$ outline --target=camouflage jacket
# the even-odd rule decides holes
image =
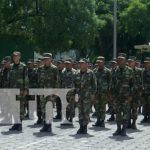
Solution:
[[[3,71],[2,82],[2,88],[10,88],[10,67],[9,69],[5,68]]]
[[[10,73],[10,87],[13,88],[22,88],[20,89],[28,88],[28,82],[27,69],[25,64],[21,62],[20,63],[16,65],[17,64],[11,64]]]
[[[114,92],[115,90],[115,95],[118,96],[128,96],[132,95],[133,89],[134,79],[134,75],[133,71],[130,67],[126,66],[123,68],[121,68],[117,67],[115,71],[115,77],[114,81],[115,80],[114,82],[115,86],[114,84],[115,89]]]
[[[29,87],[32,88],[37,88],[38,84],[38,76],[37,69],[33,68],[34,69],[28,69],[27,72],[28,77],[29,81]]]
[[[144,93],[150,93],[150,70],[148,70],[144,69],[143,72],[143,76],[142,74],[143,79],[143,83]]]
[[[137,68],[133,69],[134,76],[134,80],[133,91],[135,93],[140,92],[138,91],[142,90],[142,69],[140,68],[135,67]]]
[[[111,74],[109,69],[105,67],[103,68],[105,69],[99,70],[101,69],[97,68],[93,70],[96,76],[97,82],[97,92],[100,93],[105,93],[109,91],[110,82],[111,78]]]
[[[64,88],[74,88],[74,78],[76,70],[72,68],[71,70],[66,70],[66,69],[65,67],[62,71],[60,79],[61,81],[61,86],[59,87]]]
[[[38,72],[38,87],[43,88],[56,88],[58,85],[58,71],[56,66],[52,64],[48,67],[44,66],[39,69]]]
[[[74,80],[75,84],[75,87],[76,91],[79,95],[83,95],[83,96],[87,97],[91,95],[95,95],[96,94],[97,86],[96,77],[92,70],[89,69],[85,72],[84,73],[79,70],[76,71]]]

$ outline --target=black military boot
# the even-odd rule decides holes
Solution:
[[[113,134],[113,136],[116,136],[121,135],[121,125],[119,124],[117,124],[117,129]]]
[[[126,136],[126,126],[128,125],[124,124],[123,125],[121,132],[121,136]]]
[[[132,127],[131,123],[131,119],[129,119],[127,124],[126,128],[130,129]]]
[[[61,113],[57,113],[57,115],[52,119],[62,119],[62,117]]]
[[[40,131],[41,132],[51,132],[52,131],[51,126],[51,124],[44,124],[44,125]]]
[[[133,129],[137,129],[136,122],[136,120],[133,120],[131,127]]]
[[[43,124],[43,120],[40,118],[38,118],[38,119],[34,125],[39,125]]]
[[[107,120],[108,122],[115,121],[115,117],[113,113],[110,118]]]
[[[96,123],[91,126],[101,127],[99,126],[101,126],[101,122],[100,118],[97,118],[97,119]]]
[[[105,123],[104,120],[101,120],[100,127],[105,127]]]
[[[83,128],[83,134],[87,134],[87,125],[84,125]]]
[[[142,118],[141,123],[146,123],[148,121],[148,117],[145,115],[143,119]]]
[[[96,117],[96,113],[95,111],[92,115],[92,117]]]
[[[79,130],[78,128],[77,134],[83,134],[84,128],[84,127],[81,123]]]
[[[19,124],[15,124],[8,130],[11,131],[22,131],[22,124],[21,123]]]

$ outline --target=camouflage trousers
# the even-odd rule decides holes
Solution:
[[[91,97],[89,96],[79,96],[78,106],[79,114],[79,124],[82,125],[88,125],[90,119],[89,115],[91,110]]]
[[[70,92],[69,90],[66,96],[66,97],[68,104],[66,110],[66,118],[68,119],[72,119],[75,115],[75,96],[76,92],[75,94],[75,89],[71,89]]]
[[[146,116],[150,116],[150,93],[145,93],[147,94],[143,94],[143,100],[142,104],[143,108],[143,115]]]
[[[96,94],[94,107],[95,107],[96,114],[97,118],[99,118],[103,120],[105,120],[106,110],[107,96],[108,95],[104,93],[102,94]]]
[[[116,120],[117,124],[127,124],[129,116],[129,110],[130,106],[128,100],[127,102],[127,97],[125,96],[120,96],[116,97],[115,107],[116,115]]]
[[[139,97],[140,97],[138,93],[135,93],[132,97],[132,101],[130,103],[129,115],[129,119],[131,119],[136,120],[138,116],[138,109],[140,102],[139,101]]]

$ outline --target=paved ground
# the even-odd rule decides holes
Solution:
[[[138,121],[138,126],[137,124],[138,130],[136,131],[132,130],[128,130],[128,136],[126,137],[116,136],[118,137],[113,137],[112,134],[116,129],[116,127],[115,123],[110,123],[106,122],[106,128],[96,128],[91,125],[95,122],[90,122],[90,123],[88,127],[88,135],[76,135],[76,132],[79,126],[77,120],[77,116],[74,120],[74,127],[70,128],[62,127],[60,126],[60,122],[54,122],[52,126],[53,126],[53,134],[39,133],[40,126],[34,126],[32,120],[27,120],[23,122],[23,129],[24,129],[22,133],[12,132],[8,132],[8,130],[10,126],[0,126],[0,150],[42,150],[96,150],[150,150],[150,124],[141,124],[139,123],[143,116],[139,116]],[[90,120],[95,121],[95,117]],[[108,119],[108,114],[107,117]]]

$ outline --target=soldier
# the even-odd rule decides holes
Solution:
[[[75,78],[75,87],[77,94],[78,92],[79,98],[78,104],[79,114],[79,121],[80,127],[78,131],[77,130],[77,134],[87,134],[87,126],[89,122],[89,115],[91,108],[91,103],[94,98],[94,96],[96,93],[97,86],[96,79],[95,75],[94,75],[93,71],[88,69],[88,64],[86,59],[82,59],[79,61],[80,65],[80,69],[76,71]]]
[[[114,136],[119,135],[126,136],[126,127],[128,119],[129,113],[129,102],[131,101],[132,91],[134,75],[133,74],[133,70],[127,66],[126,65],[126,55],[124,53],[120,53],[122,54],[119,54],[118,59],[117,57],[118,67],[116,68],[115,75],[115,93],[114,93],[116,98],[115,101],[116,120],[117,124],[117,130],[113,134]]]
[[[20,61],[21,57],[21,53],[17,51],[16,51],[14,52],[13,53],[13,64],[11,64],[10,73],[10,87],[13,88],[20,88],[20,97],[19,95],[20,103],[20,117],[21,123],[17,124],[14,124],[10,130],[11,131],[15,130],[17,131],[21,131],[22,129],[22,121],[24,118],[24,113],[25,115],[24,109],[24,105],[26,101],[25,95],[27,95],[28,83],[27,72],[26,65]]]
[[[114,91],[114,85],[116,84],[112,83],[115,81],[115,71],[117,67],[117,63],[116,59],[115,59],[111,61],[111,67],[110,65],[111,69],[111,77],[110,92],[109,99],[108,103],[110,115],[111,115],[109,119],[106,121],[115,121],[115,108],[114,107],[115,95],[113,95]]]
[[[4,68],[5,60],[2,60],[1,64],[0,62],[0,88],[2,88],[3,81],[2,77],[3,79],[3,72]]]
[[[44,53],[43,57],[44,61],[44,65],[41,72],[42,72],[41,77],[40,77],[42,82],[43,88],[56,88],[58,83],[58,71],[56,66],[52,64],[52,54],[50,53]],[[49,132],[53,131],[51,129],[51,124],[46,122],[45,117],[46,117],[45,114],[45,108],[47,101],[53,101],[53,95],[51,95],[47,97],[42,99],[41,102],[42,112],[42,116],[44,120],[44,125],[40,131],[41,132]]]
[[[142,121],[140,122],[142,123],[146,123],[144,122],[150,123],[150,59],[148,56],[146,59],[145,57],[144,64],[144,68],[142,76],[143,84],[142,82],[143,86],[143,103],[142,101],[143,109],[143,113],[144,117]]]
[[[2,88],[10,88],[10,68],[11,60],[11,56],[7,56],[3,59],[5,60],[3,73],[2,82]]]
[[[138,114],[139,98],[141,96],[142,86],[142,71],[141,69],[136,67],[136,58],[134,56],[130,56],[128,60],[128,66],[132,68],[134,73],[134,81],[133,90],[132,101],[130,103],[129,118],[127,126],[127,128],[137,129],[136,124],[136,122]],[[131,119],[133,120],[131,124]]]
[[[73,68],[72,59],[69,59],[65,61],[65,67],[62,71],[61,76],[61,88],[69,88],[72,90],[68,91],[67,96],[67,102],[69,103],[66,109],[66,117],[68,121],[63,124],[66,125],[72,125],[72,121],[75,114],[75,93],[74,78],[76,70],[74,69]]]
[[[56,111],[57,113],[55,117],[53,118],[56,119],[61,119],[62,117],[62,106],[61,102],[60,97],[57,96],[56,99],[55,103],[56,101]],[[57,63],[58,73],[59,83],[58,87],[60,88],[62,83],[61,82],[61,75],[63,68],[64,70],[65,65],[63,60],[59,60]]]
[[[97,120],[95,124],[92,126],[105,127],[105,123],[104,123],[106,111],[106,105],[108,97],[109,88],[111,76],[110,75],[110,70],[104,66],[105,62],[105,58],[104,57],[102,58],[97,60],[96,63],[98,64],[98,68],[94,69],[94,71],[93,71],[95,74],[97,81],[97,90],[95,100],[95,105],[94,105],[95,107]]]

